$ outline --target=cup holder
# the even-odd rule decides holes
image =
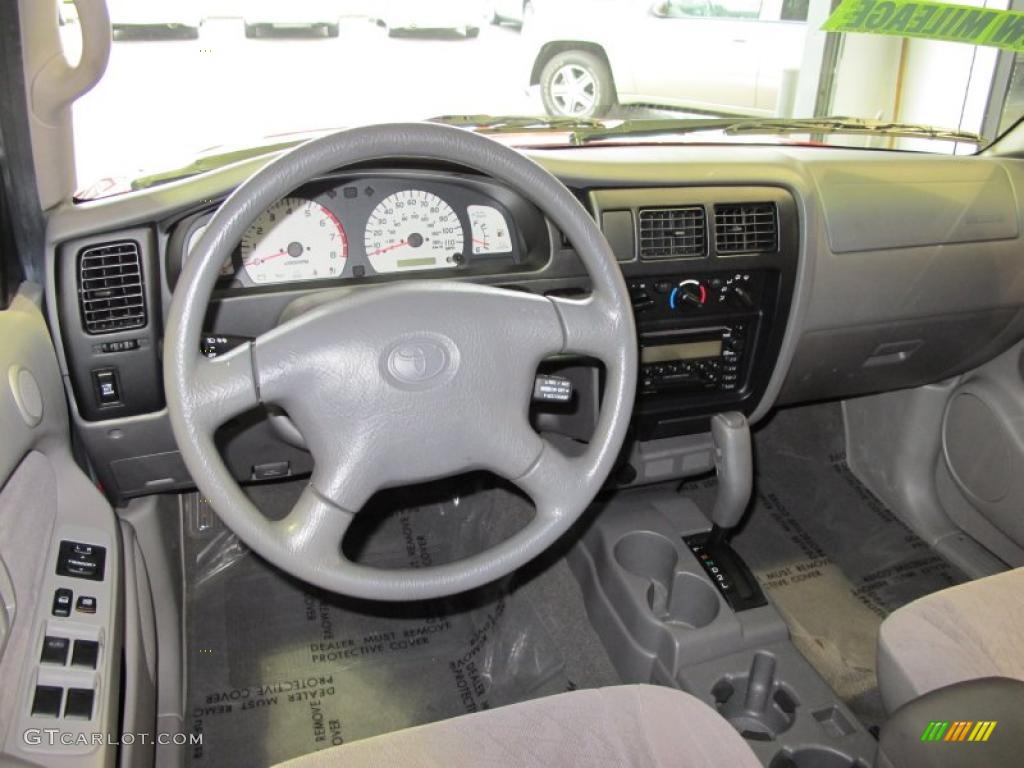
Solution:
[[[628,572],[648,582],[646,597],[649,608],[660,621],[695,629],[708,625],[717,617],[720,607],[719,597],[714,587],[696,574],[677,571],[679,555],[673,542],[661,534],[647,531],[636,531],[623,536],[616,545],[614,555],[618,565]]]
[[[794,750],[784,750],[776,754],[769,764],[769,768],[869,768],[863,761],[851,757],[839,751],[823,746],[811,746],[798,748]]]
[[[747,739],[762,741],[770,741],[790,728],[795,720],[799,702],[789,689],[775,677],[775,657],[767,652],[760,651],[755,653],[749,671],[744,675],[723,677],[711,689],[717,710]],[[786,763],[780,763],[779,767],[773,764],[770,768],[782,768]],[[817,766],[813,762],[807,766]]]

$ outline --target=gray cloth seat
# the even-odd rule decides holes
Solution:
[[[923,597],[897,610],[882,623],[879,635],[877,669],[879,685],[886,708],[890,713],[915,697],[955,683],[981,678],[1000,677],[1024,680],[1024,568],[1018,568]]]
[[[693,696],[677,690],[646,685],[630,685],[570,692],[489,710],[362,740],[299,757],[280,765],[290,768],[503,768],[535,767],[640,768],[671,765],[675,768],[759,768],[760,763],[739,734],[716,711]]]

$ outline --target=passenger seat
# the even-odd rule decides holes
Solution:
[[[1019,568],[925,596],[897,610],[882,623],[879,636],[877,666],[879,686],[887,710],[891,713],[906,703],[928,692],[957,683],[981,678],[1000,677],[1024,681],[1024,568]]]

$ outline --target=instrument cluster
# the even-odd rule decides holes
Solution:
[[[305,186],[267,208],[253,222],[221,270],[221,280],[242,287],[367,278],[413,272],[444,274],[459,270],[478,272],[504,271],[530,261],[530,249],[521,219],[526,219],[525,229],[546,235],[543,219],[533,206],[495,183],[453,174],[406,173],[393,175],[375,174],[322,180]],[[214,213],[208,210],[181,223],[179,267],[184,264]]]

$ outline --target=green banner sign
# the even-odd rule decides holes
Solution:
[[[999,47],[1024,53],[1024,13],[918,0],[843,0],[821,28],[833,32],[854,32],[912,37]]]

